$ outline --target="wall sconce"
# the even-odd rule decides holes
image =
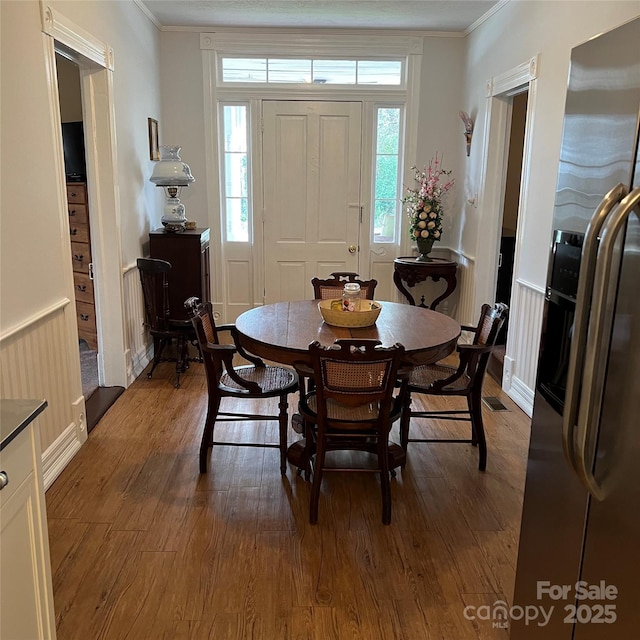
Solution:
[[[464,134],[466,139],[466,146],[467,156],[470,156],[470,151],[473,131],[474,125],[473,121],[469,115],[469,114],[463,111],[460,111],[459,114],[465,126]]]
[[[185,207],[180,201],[181,189],[195,181],[187,164],[181,161],[179,154],[181,147],[177,146],[160,146],[160,159],[156,164],[152,175],[149,180],[157,186],[164,189],[166,199],[163,209],[163,213],[161,221],[167,232],[179,232],[184,231],[186,222]]]

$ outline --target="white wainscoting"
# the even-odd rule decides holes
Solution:
[[[542,320],[544,300],[544,289],[518,278],[514,284],[511,301],[510,317],[502,384],[505,391],[528,415],[532,417]]]
[[[451,249],[451,259],[458,263],[457,276],[457,286],[456,290],[457,296],[457,307],[453,316],[462,324],[473,326],[477,324],[480,308],[475,301],[475,258],[458,251]]]
[[[75,397],[73,378],[79,375],[79,359],[77,371],[73,370],[71,357],[78,358],[77,351],[70,353],[68,328],[76,323],[75,305],[66,299],[6,332],[0,339],[0,395],[4,398],[30,398],[45,399],[49,406],[38,418],[43,456],[43,471],[46,482],[45,487],[50,485],[86,439],[86,423],[83,396]],[[77,387],[81,390],[78,377]]]
[[[136,264],[123,269],[123,288],[125,304],[126,339],[128,344],[127,365],[127,379],[129,385],[139,376],[149,363],[152,357],[153,343],[150,339],[144,323],[144,305],[139,275]]]

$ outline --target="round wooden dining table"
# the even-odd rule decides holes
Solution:
[[[382,309],[374,325],[362,328],[343,328],[327,324],[323,319],[318,308],[318,300],[305,300],[271,304],[249,310],[238,317],[235,323],[240,343],[247,351],[265,359],[288,365],[298,362],[308,362],[308,345],[316,340],[326,347],[341,338],[378,339],[384,347],[399,343],[405,347],[405,362],[412,365],[431,364],[454,352],[461,329],[460,325],[452,318],[426,308],[391,302],[380,302]],[[286,459],[301,471],[306,470],[308,479],[312,452],[308,443],[303,438],[289,446]],[[399,445],[390,442],[389,451],[391,469],[403,465],[406,455]]]
[[[246,350],[263,358],[283,364],[290,365],[297,361],[308,361],[308,345],[316,340],[326,347],[341,338],[379,339],[383,346],[391,346],[396,343],[402,344],[406,351],[406,361],[412,365],[429,364],[444,358],[455,350],[461,327],[455,320],[438,312],[411,305],[384,301],[380,302],[382,309],[374,325],[362,328],[342,328],[325,323],[318,308],[318,300],[304,300],[289,302],[281,302],[251,309],[238,317],[235,323],[241,344]]]

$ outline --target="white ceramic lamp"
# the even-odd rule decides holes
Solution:
[[[184,230],[186,221],[185,208],[180,201],[181,189],[195,181],[187,164],[181,161],[179,154],[181,147],[177,146],[160,146],[160,153],[161,159],[156,164],[150,180],[155,185],[164,189],[166,198],[161,221],[167,231],[175,232]]]

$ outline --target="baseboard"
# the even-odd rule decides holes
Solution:
[[[78,429],[76,424],[72,422],[44,452],[42,456],[43,474],[43,479],[45,491],[49,488],[82,446],[82,442],[80,439]]]
[[[128,385],[132,384],[139,375],[144,371],[151,361],[153,352],[153,343],[149,343],[146,348],[134,354],[131,359],[131,368],[128,372]]]
[[[511,379],[511,383],[509,388],[505,390],[508,396],[530,417],[533,415],[534,390],[528,387],[518,378],[514,376]]]

